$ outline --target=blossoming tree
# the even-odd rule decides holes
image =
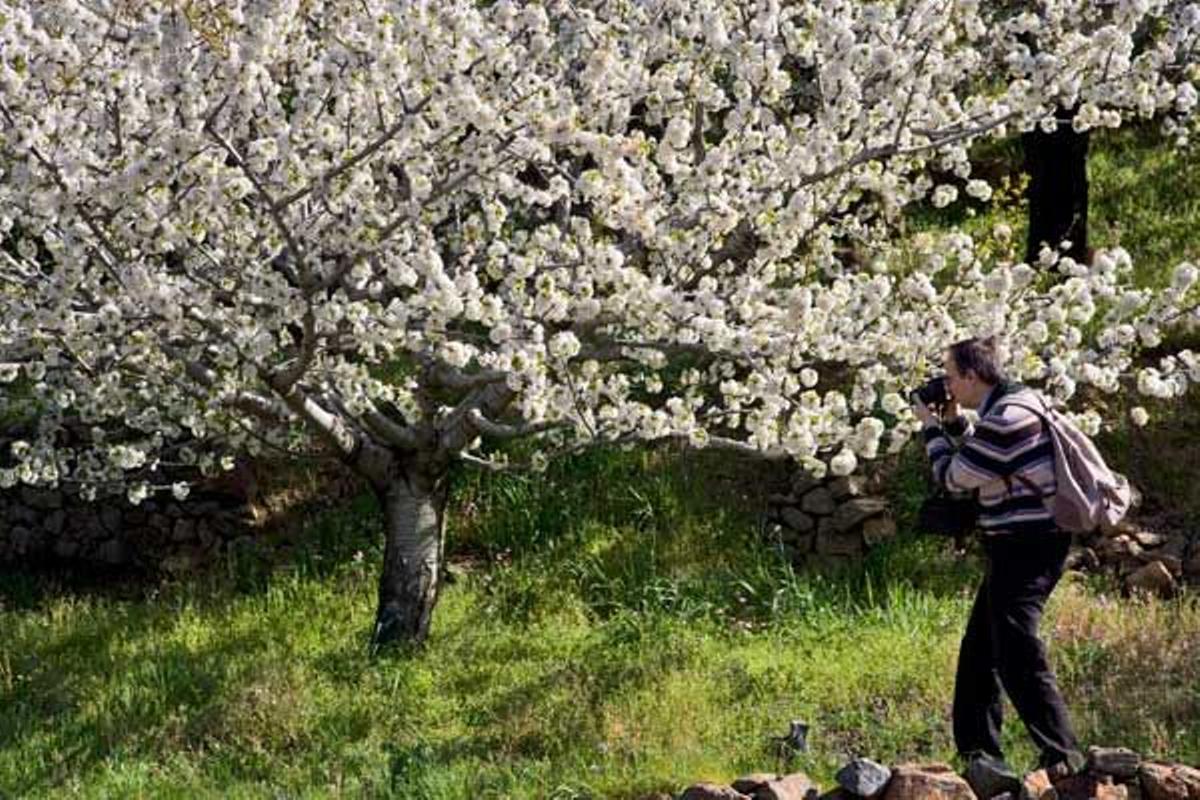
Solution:
[[[501,442],[525,436],[533,462],[589,444],[676,439],[794,459],[815,473],[847,473],[913,432],[903,393],[944,343],[971,333],[1001,334],[1016,372],[1068,400],[1079,382],[1114,391],[1134,351],[1189,314],[1196,269],[1184,263],[1165,289],[1134,288],[1124,252],[1101,253],[1089,268],[1063,259],[1052,276],[1006,257],[1009,249],[956,232],[900,243],[893,231],[909,203],[989,197],[989,185],[971,177],[967,147],[982,137],[1011,135],[1048,120],[1058,105],[1077,106],[1076,126],[1116,126],[1129,116],[1187,116],[1197,103],[1189,74],[1200,32],[1200,8],[1167,0],[1055,0],[1033,8],[967,0],[888,1],[558,0],[547,3],[351,0],[236,0],[147,4],[110,0],[4,0],[0,15],[0,380],[18,381],[39,415],[37,432],[1,455],[0,482],[73,486],[86,493],[121,490],[133,501],[187,484],[163,477],[185,464],[211,474],[238,452],[322,450],[364,477],[384,508],[386,544],[374,641],[424,638],[438,589],[447,472],[455,461],[504,469]],[[1198,360],[1186,353],[1140,377],[1144,391],[1172,394],[1200,377]],[[91,430],[84,445],[63,437],[64,428]],[[1138,30],[1154,34],[1135,56],[1131,37]]]

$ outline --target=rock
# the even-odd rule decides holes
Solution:
[[[833,514],[837,507],[833,497],[827,489],[818,486],[805,494],[801,501],[801,507],[806,513],[823,516]]]
[[[100,512],[99,516],[102,526],[109,535],[115,535],[121,532],[122,526],[122,517],[119,509],[111,505],[105,505],[100,508]]]
[[[872,797],[882,792],[891,778],[891,770],[886,766],[867,758],[856,758],[837,772],[835,779],[838,784],[852,794],[866,798]]]
[[[749,796],[735,790],[731,787],[708,783],[698,783],[687,788],[680,796],[680,800],[752,800]]]
[[[867,519],[883,512],[887,507],[886,501],[880,498],[864,497],[850,500],[838,507],[831,518],[837,530],[844,531],[852,528]]]
[[[23,555],[30,551],[35,540],[32,531],[22,526],[16,526],[11,531],[9,535],[9,539],[13,552],[19,555]]]
[[[783,508],[781,512],[781,518],[784,524],[790,529],[799,533],[808,533],[815,529],[816,524],[812,517],[800,510],[791,506]]]
[[[128,547],[122,539],[117,538],[113,538],[105,541],[100,545],[97,551],[97,557],[100,561],[112,565],[123,565],[128,563],[131,559],[131,555]]]
[[[79,548],[79,543],[71,539],[59,539],[54,543],[53,552],[58,558],[69,559],[73,558],[78,554]]]
[[[1129,800],[1129,791],[1124,785],[1114,784],[1100,784],[1095,788],[1094,800]]]
[[[1089,571],[1094,571],[1100,567],[1100,559],[1095,550],[1089,547],[1072,547],[1068,555],[1066,562],[1066,569],[1072,570]]]
[[[63,508],[63,499],[61,493],[52,490],[30,487],[26,487],[21,490],[20,496],[23,503],[31,508],[41,510],[51,510]]]
[[[1174,772],[1176,777],[1182,781],[1187,787],[1189,800],[1200,800],[1200,770],[1189,766],[1181,765],[1176,765]]]
[[[1157,548],[1167,543],[1169,537],[1163,534],[1147,530],[1139,530],[1132,534],[1133,539],[1140,545],[1145,548]]]
[[[1188,543],[1188,539],[1186,535],[1180,533],[1176,533],[1170,537],[1166,544],[1159,548],[1159,553],[1165,556],[1170,556],[1180,560],[1182,562],[1187,550]]]
[[[1189,800],[1200,795],[1194,795],[1189,792],[1189,785],[1185,777],[1176,774],[1177,769],[1174,765],[1150,762],[1143,762],[1138,769],[1138,775],[1144,796],[1149,800]]]
[[[179,518],[174,524],[171,537],[173,542],[187,542],[193,540],[196,534],[196,523],[193,519]]]
[[[1176,583],[1168,568],[1160,562],[1155,561],[1143,566],[1130,574],[1126,581],[1128,588],[1135,591],[1141,591],[1164,597],[1170,597],[1175,593]]]
[[[1147,554],[1151,561],[1161,563],[1173,577],[1178,578],[1182,576],[1183,572],[1183,565],[1181,559],[1157,550],[1152,553]]]
[[[797,471],[792,478],[792,492],[794,496],[800,497],[810,489],[820,485],[820,481],[811,476],[809,473],[802,471]]]
[[[819,792],[816,786],[805,773],[793,773],[770,781],[756,790],[752,796],[754,800],[815,800]]]
[[[816,552],[821,555],[842,556],[858,556],[862,554],[862,534],[853,531],[841,532],[826,530],[817,534]]]
[[[889,516],[881,516],[864,521],[862,530],[863,540],[867,546],[874,546],[895,536],[897,532],[896,521]]]
[[[1111,776],[1099,776],[1085,772],[1056,781],[1055,786],[1059,800],[1127,800],[1128,793],[1125,787],[1113,784]]]
[[[161,563],[162,568],[167,572],[174,575],[185,574],[194,570],[203,562],[203,553],[197,552],[193,547],[173,554],[164,559]]]
[[[864,476],[859,475],[839,476],[827,483],[826,487],[832,496],[834,500],[840,501],[849,498],[862,496],[866,492],[867,480]]]
[[[57,537],[62,534],[66,518],[64,510],[58,509],[47,514],[43,522],[43,528],[51,537]]]
[[[772,780],[776,780],[779,776],[773,773],[752,773],[734,781],[731,785],[734,790],[747,795],[753,795],[758,789],[763,787]]]
[[[1141,759],[1140,755],[1132,750],[1122,747],[1108,748],[1093,746],[1088,748],[1087,755],[1087,768],[1093,772],[1109,775],[1120,780],[1128,780],[1134,778],[1137,774]]]
[[[975,796],[968,784],[947,765],[938,763],[931,764],[902,764],[893,768],[892,777],[883,795],[883,800],[974,800]]]
[[[197,522],[197,537],[202,547],[206,549],[210,549],[217,544],[217,537],[210,526],[203,520]]]
[[[1021,800],[1057,800],[1057,793],[1046,770],[1040,769],[1024,775],[1020,796]]]

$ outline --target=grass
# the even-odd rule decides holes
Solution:
[[[170,797],[641,798],[704,779],[727,781],[750,770],[801,769],[829,785],[834,769],[855,753],[890,761],[952,758],[948,718],[957,644],[980,568],[977,555],[954,556],[942,542],[903,534],[856,567],[834,573],[796,573],[761,543],[757,510],[779,476],[771,470],[713,456],[653,451],[593,453],[554,465],[547,475],[456,478],[448,549],[453,566],[426,648],[365,656],[380,557],[377,512],[367,497],[307,520],[303,547],[276,565],[243,551],[204,574],[151,586],[127,584],[122,577],[0,574],[0,797]],[[1133,747],[1147,754],[1200,763],[1200,605],[1193,597],[1170,601],[1122,599],[1102,579],[1068,580],[1053,597],[1043,630],[1083,742]],[[1200,162],[1155,149],[1143,130],[1096,137],[1091,161],[1094,245],[1121,243],[1132,251],[1144,281],[1154,282],[1181,257],[1195,257]],[[1191,399],[1164,406],[1146,430],[1120,425],[1105,438],[1106,453],[1150,492],[1151,501],[1190,522],[1200,518],[1193,433],[1200,429],[1200,409]],[[920,455],[908,450],[890,487],[905,532],[923,488]],[[812,724],[811,750],[788,759],[771,744],[795,718]],[[962,222],[981,229],[1003,218],[1023,235],[1018,190],[996,206]],[[1036,755],[1010,713],[1005,743],[1014,762],[1027,767]],[[917,224],[946,224],[960,208]]]
[[[457,567],[439,607],[428,647],[371,660],[365,654],[378,560],[375,513],[365,499],[312,521],[308,548],[284,565],[231,561],[212,574],[155,587],[152,596],[120,598],[109,591],[75,591],[44,577],[5,576],[0,614],[0,791],[16,796],[199,797],[639,798],[705,778],[726,781],[751,770],[802,769],[826,782],[848,757],[864,752],[885,760],[951,758],[947,713],[956,647],[979,567],[975,558],[956,559],[941,542],[905,536],[852,570],[833,575],[797,574],[758,542],[755,488],[770,484],[770,473],[738,478],[719,459],[636,452],[595,454],[555,466],[544,479],[459,480],[451,545]],[[1053,655],[1085,741],[1126,745],[1200,762],[1200,613],[1195,601],[1120,603],[1098,586],[1071,584],[1056,596],[1047,626]],[[770,745],[794,718],[812,724],[812,751],[786,762]],[[908,453],[894,497],[904,519],[911,511],[919,458]],[[1035,759],[1017,724],[1005,732],[1017,763]]]

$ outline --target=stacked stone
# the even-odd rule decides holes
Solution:
[[[1200,795],[1200,770],[1185,765],[1159,761],[1146,761],[1128,748],[1090,748],[1086,768],[1075,774],[1041,769],[1025,774],[1018,786],[1004,787],[994,782],[969,782],[944,763],[908,763],[889,766],[861,757],[845,765],[836,775],[837,786],[824,792],[802,772],[783,775],[754,773],[727,784],[696,783],[677,795],[682,800],[852,800],[859,797],[882,800],[1093,800],[1131,800],[1136,797],[1151,800],[1196,800]]]
[[[1120,524],[1113,530],[1079,537],[1070,557],[1069,566],[1082,571],[1106,570],[1122,580],[1127,589],[1169,597],[1175,595],[1185,584],[1200,585],[1200,539],[1185,532],[1161,533],[1146,529],[1133,519]]]
[[[275,505],[274,498],[260,495],[257,473],[272,470],[272,465],[241,461],[234,470],[198,485],[184,501],[160,493],[134,507],[122,497],[101,498],[89,503],[66,491],[21,486],[0,493],[0,562],[74,561],[115,566],[137,565],[177,573],[187,572],[224,550],[256,546],[268,515],[262,509]],[[329,503],[355,494],[361,487],[338,471],[322,478],[320,500]]]
[[[790,493],[769,496],[767,533],[770,541],[786,557],[798,565],[811,561],[827,564],[861,557],[867,549],[895,535],[896,524],[889,514],[886,500],[869,493],[874,488],[864,476],[837,477],[819,480],[803,472],[797,472],[793,478]]]

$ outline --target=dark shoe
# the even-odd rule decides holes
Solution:
[[[1052,784],[1083,772],[1087,764],[1087,758],[1081,753],[1077,751],[1072,751],[1064,755],[1060,753],[1043,753],[1039,760],[1039,764],[1046,772]]]
[[[986,753],[970,754],[964,778],[979,799],[988,800],[1007,792],[1019,798],[1022,786],[1021,777],[1002,759]]]

